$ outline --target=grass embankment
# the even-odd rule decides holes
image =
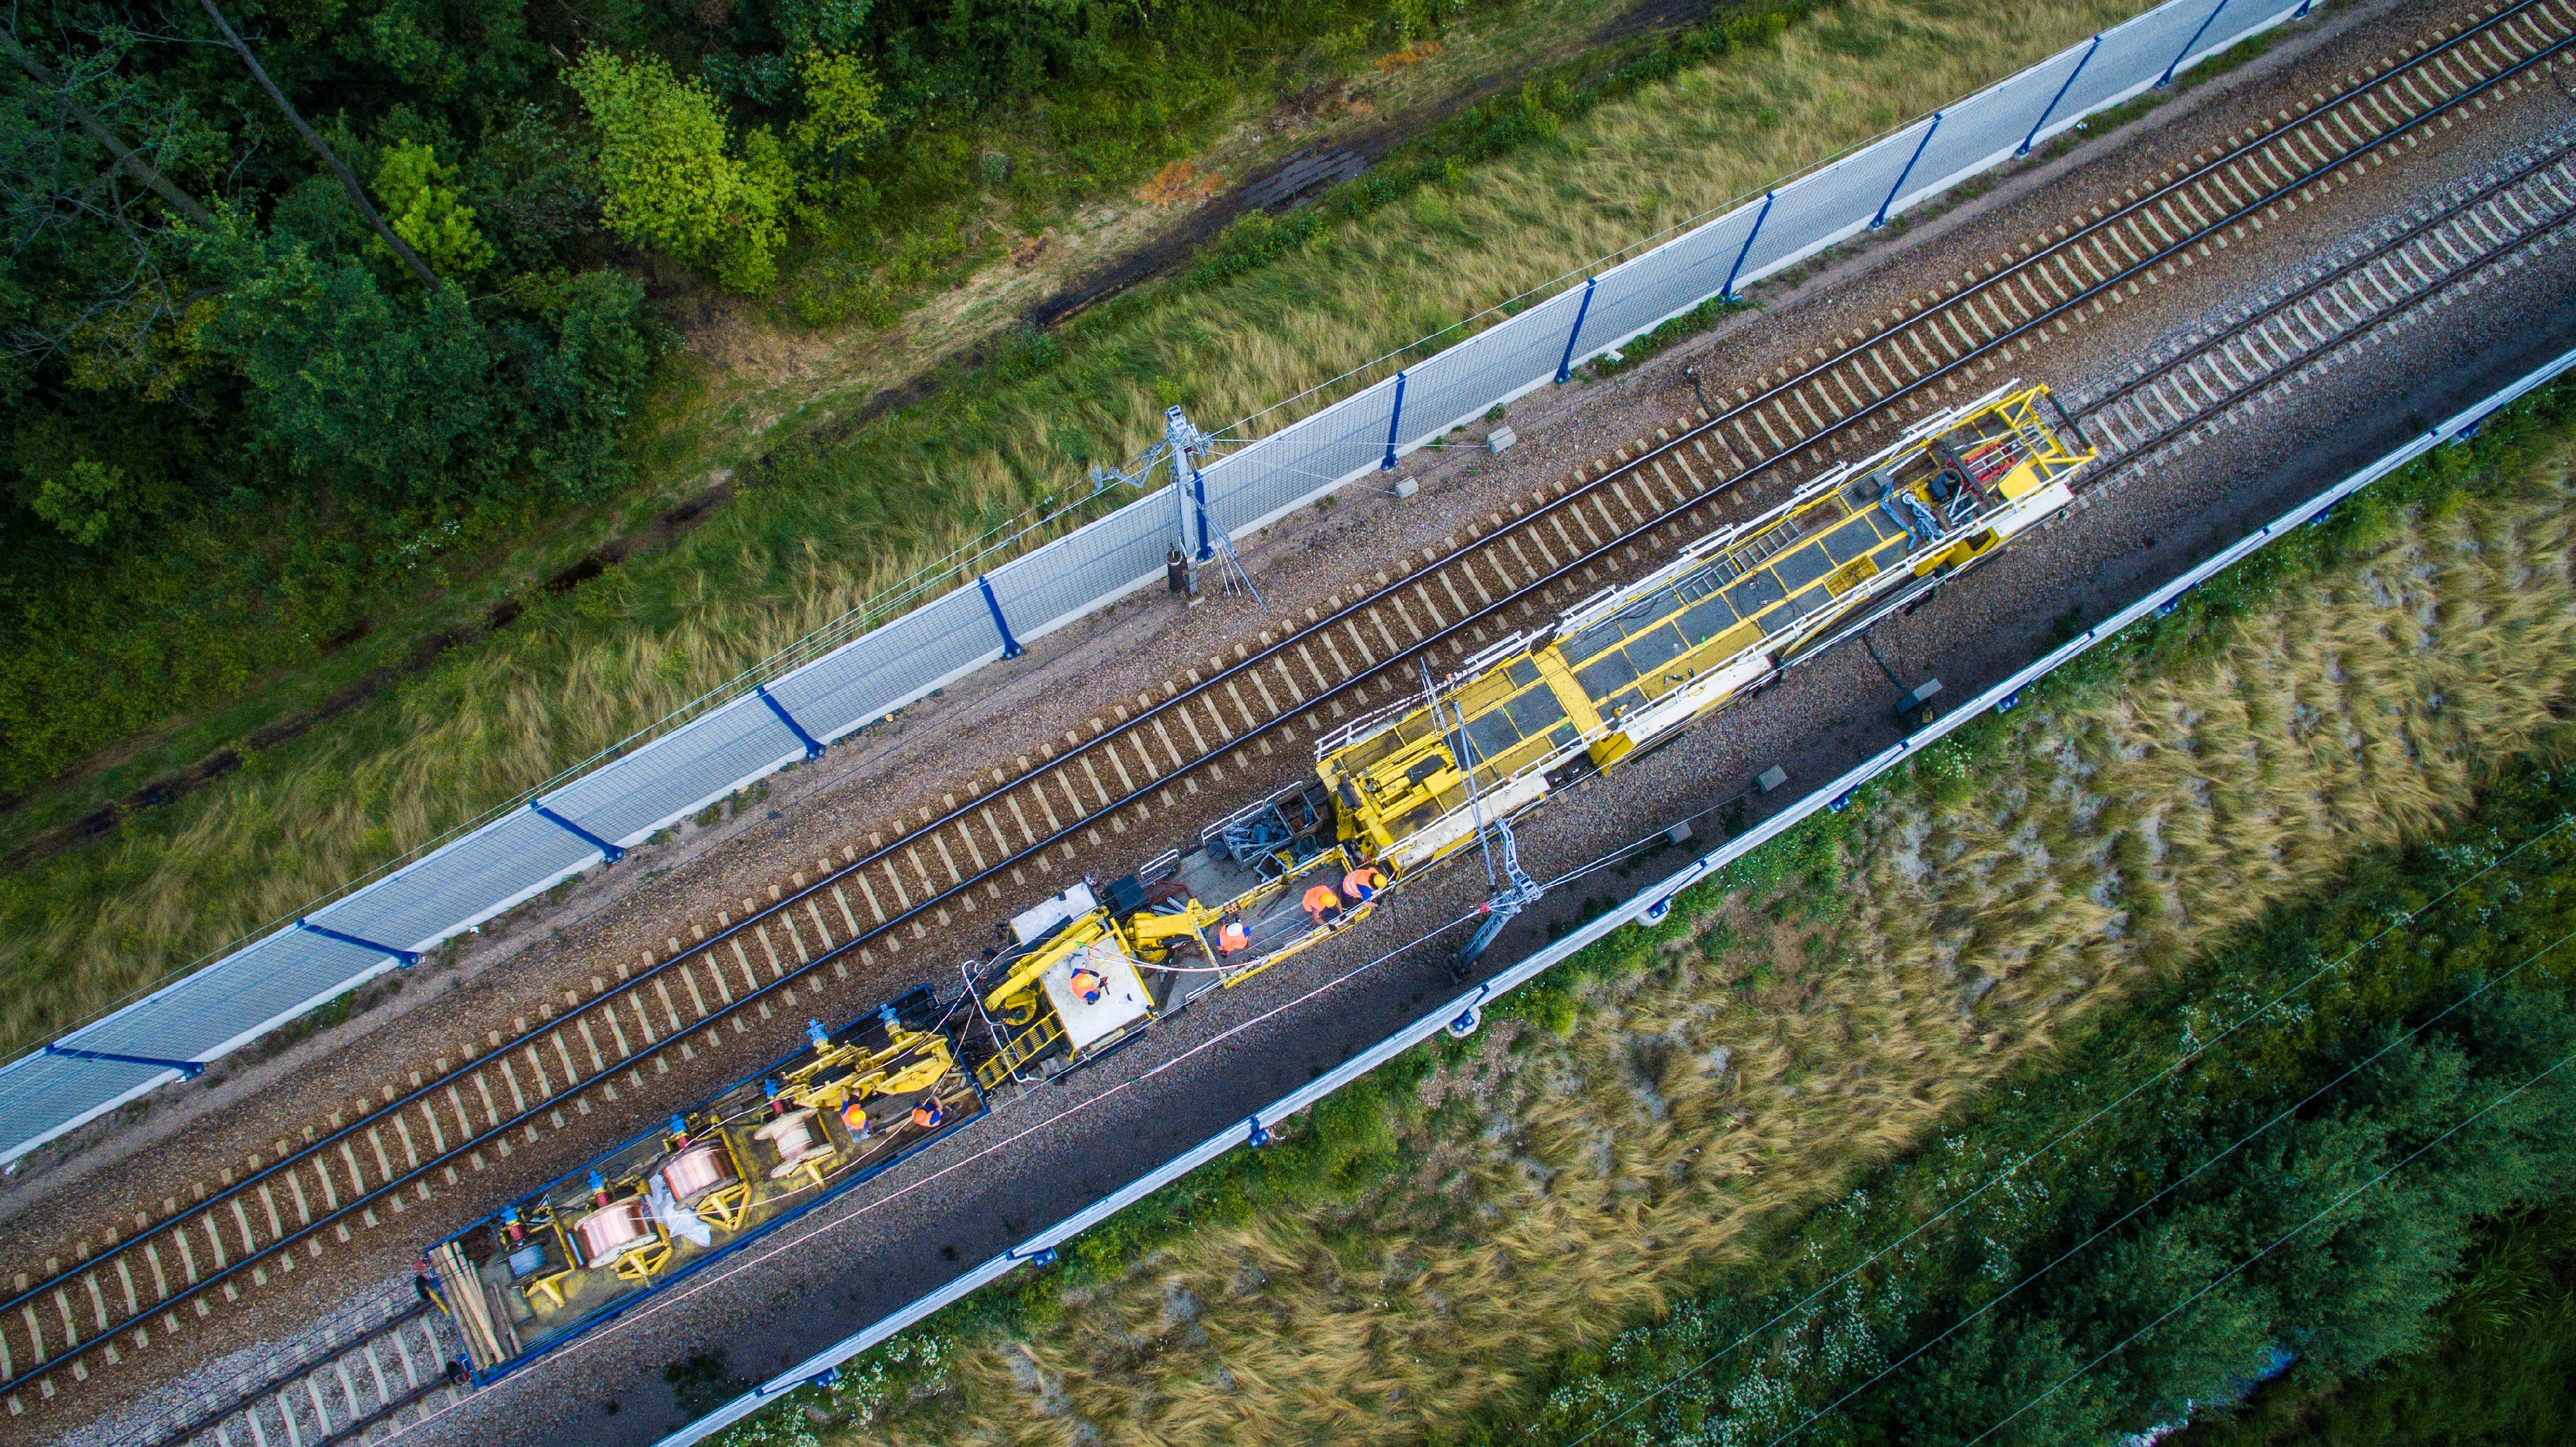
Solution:
[[[1061,336],[1032,336],[983,371],[847,440],[792,447],[671,552],[627,562],[565,596],[537,599],[506,632],[449,654],[396,692],[99,841],[25,868],[0,884],[0,954],[7,958],[0,1046],[13,1047],[310,898],[662,715],[937,551],[1070,485],[1091,459],[1119,457],[1144,442],[1171,401],[1215,421],[1259,408],[1993,79],[2143,7],[2134,0],[1850,0],[1752,46],[1728,38],[1772,28],[1735,19],[1700,33],[1707,61],[1663,79],[1609,77],[1589,92],[1560,79],[1503,99],[1399,154],[1281,248],[1277,231],[1257,227],[1227,243],[1207,271],[1105,306]]]
[[[2373,852],[2302,900],[2198,950],[2176,980],[2147,992],[2076,1047],[2001,1081],[1923,1148],[1854,1182],[1842,1196],[1658,1322],[1558,1365],[1563,1376],[1538,1413],[1486,1422],[1483,1441],[1761,1444],[1808,1432],[1829,1443],[2088,1443],[2224,1410],[2254,1378],[2281,1373],[2284,1394],[2313,1393],[2425,1349],[2482,1225],[2576,1198],[2576,817],[2576,782],[2563,757],[2576,732],[2561,726],[2552,759],[2508,767],[2460,824],[2409,849]]]
[[[2576,389],[2562,388],[2463,448],[2444,450],[2276,546],[1938,749],[1685,899],[1657,931],[1624,930],[1505,1003],[1522,1024],[1493,1026],[1473,1045],[1416,1053],[1320,1110],[1286,1146],[1232,1158],[1076,1243],[1067,1266],[971,1302],[844,1376],[835,1441],[1053,1443],[1087,1422],[1105,1436],[1175,1444],[1243,1440],[1440,1441],[1536,1406],[1564,1353],[1598,1349],[1711,1278],[1765,1261],[1777,1233],[1838,1196],[1858,1174],[1921,1146],[1989,1085],[2050,1060],[2234,930],[2334,879],[2366,853],[2452,824],[2500,760],[2568,740],[2563,715],[2576,691],[2576,520],[2568,513]]]

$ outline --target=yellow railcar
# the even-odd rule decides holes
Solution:
[[[1538,635],[1516,634],[1471,658],[1429,694],[1355,721],[1318,741],[1318,775],[1337,803],[1345,846],[1407,873],[1472,843],[1482,823],[1509,816],[1585,773],[1614,766],[1774,678],[1788,663],[1999,552],[2016,536],[2069,504],[2073,477],[2097,454],[2071,447],[2039,413],[2046,387],[2006,388],[1927,419],[1873,458],[1827,470],[1770,511],[1701,539],[1649,578],[1590,597]]]
[[[1131,1042],[1153,1023],[1212,990],[1232,986],[1369,914],[1374,904],[1348,886],[1365,861],[1338,837],[1336,814],[1325,791],[1311,782],[1278,793],[1209,826],[1189,852],[1172,851],[1104,887],[1086,879],[1002,925],[1003,942],[962,970],[984,1019],[989,1044],[974,1066],[984,1088],[1052,1077]]]

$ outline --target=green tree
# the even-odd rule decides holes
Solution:
[[[205,339],[212,352],[239,377],[241,413],[246,432],[298,477],[371,486],[388,503],[435,497],[452,464],[470,464],[490,446],[493,414],[505,403],[485,385],[486,354],[479,328],[454,291],[422,296],[418,313],[380,286],[375,273],[357,261],[313,255],[303,244],[246,246],[237,262],[245,271]]]
[[[474,208],[464,204],[455,166],[441,163],[430,146],[405,140],[386,151],[373,184],[393,230],[441,272],[453,276],[470,275],[490,267],[496,259],[493,249],[476,228]]]
[[[88,459],[79,459],[60,475],[42,479],[31,509],[83,548],[97,545],[111,533],[126,510],[129,490],[123,469]]]
[[[870,68],[855,56],[808,51],[803,58],[800,77],[808,110],[790,126],[789,139],[811,191],[852,167],[867,146],[888,129],[881,113],[883,90]]]
[[[738,156],[728,153],[726,126],[715,98],[701,83],[679,80],[658,56],[631,60],[594,47],[564,77],[582,99],[600,133],[599,167],[606,186],[604,218],[617,235],[632,243],[664,251],[738,292],[756,291],[775,281],[777,252],[783,240],[782,210],[793,183],[783,149],[765,126],[749,133]]]

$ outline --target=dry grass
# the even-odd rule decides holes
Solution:
[[[1829,1200],[1856,1171],[1909,1149],[1968,1096],[2087,1024],[2221,932],[2333,877],[2362,850],[2445,824],[2489,765],[2532,744],[2576,695],[2576,582],[2563,450],[2542,488],[2411,527],[2368,563],[2233,627],[2216,650],[1997,730],[1974,757],[1954,752],[1857,813],[1845,840],[1855,913],[1810,917],[1793,892],[1727,899],[1663,969],[1600,990],[1568,1038],[1490,1030],[1478,1058],[1434,1073],[1401,1145],[1417,1168],[1350,1208],[1260,1211],[1242,1225],[1182,1235],[1107,1287],[1067,1293],[1062,1320],[1016,1339],[959,1343],[945,1366],[950,1390],[848,1439],[1019,1444],[1438,1441],[1528,1388],[1520,1368],[1601,1344],[1755,1242],[1755,1232]]]
[[[34,866],[0,884],[0,1049],[14,1049],[594,752],[839,610],[857,589],[900,575],[1081,475],[1064,439],[1084,438],[1099,456],[1125,455],[1159,433],[1163,406],[1183,400],[1203,419],[1236,417],[1320,381],[2022,66],[2142,7],[2138,0],[1851,0],[1763,49],[1743,51],[1567,125],[1560,141],[1463,174],[1359,225],[1331,230],[1277,263],[1176,304],[1133,308],[1078,339],[1080,367],[890,420],[807,465],[791,462],[671,555],[627,565],[405,689],[400,699],[323,730],[101,843]]]

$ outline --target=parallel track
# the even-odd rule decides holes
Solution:
[[[2152,455],[2326,359],[2412,316],[2437,299],[2457,297],[2470,279],[2515,258],[2565,245],[2576,217],[2576,146],[2560,147],[2415,218],[2290,291],[2232,322],[2225,331],[2147,367],[2136,377],[2081,407],[2082,418],[2111,449],[2095,473],[2096,485],[2130,460]]]
[[[348,1124],[337,1118],[184,1209],[175,1203],[67,1267],[57,1261],[0,1306],[0,1386],[15,1414],[29,1385],[51,1398],[57,1374],[85,1379],[90,1356],[176,1334],[182,1308],[202,1317],[301,1247],[308,1258],[407,1194],[426,1201],[546,1122],[565,1129],[589,1092],[642,1087],[642,1066],[727,1046],[718,1026],[748,1033],[747,1013],[795,1004],[826,964],[846,980],[849,959],[944,923],[1055,867],[1211,782],[1361,706],[1416,687],[1415,659],[1479,646],[1509,621],[1659,560],[1654,550],[1714,526],[1722,493],[1770,471],[1798,476],[1931,408],[1967,381],[2293,209],[2434,124],[2446,126],[2558,60],[2576,34],[2576,0],[2523,0],[2418,53],[2390,59],[2124,203],[1987,268],[1721,410],[1666,429],[1479,527],[1407,576],[1309,614],[1306,626],[1219,660],[1032,763],[889,841],[850,847],[708,931],[610,982],[478,1047]]]
[[[330,1447],[367,1440],[379,1427],[394,1431],[460,1399],[472,1389],[468,1381],[447,1379],[446,1364],[461,1350],[434,1310],[406,1295],[399,1304],[375,1303],[361,1309],[359,1320],[338,1324],[315,1349],[267,1365],[257,1377],[242,1377],[228,1391],[198,1398],[115,1439],[113,1447],[176,1447],[199,1440],[217,1447]]]

